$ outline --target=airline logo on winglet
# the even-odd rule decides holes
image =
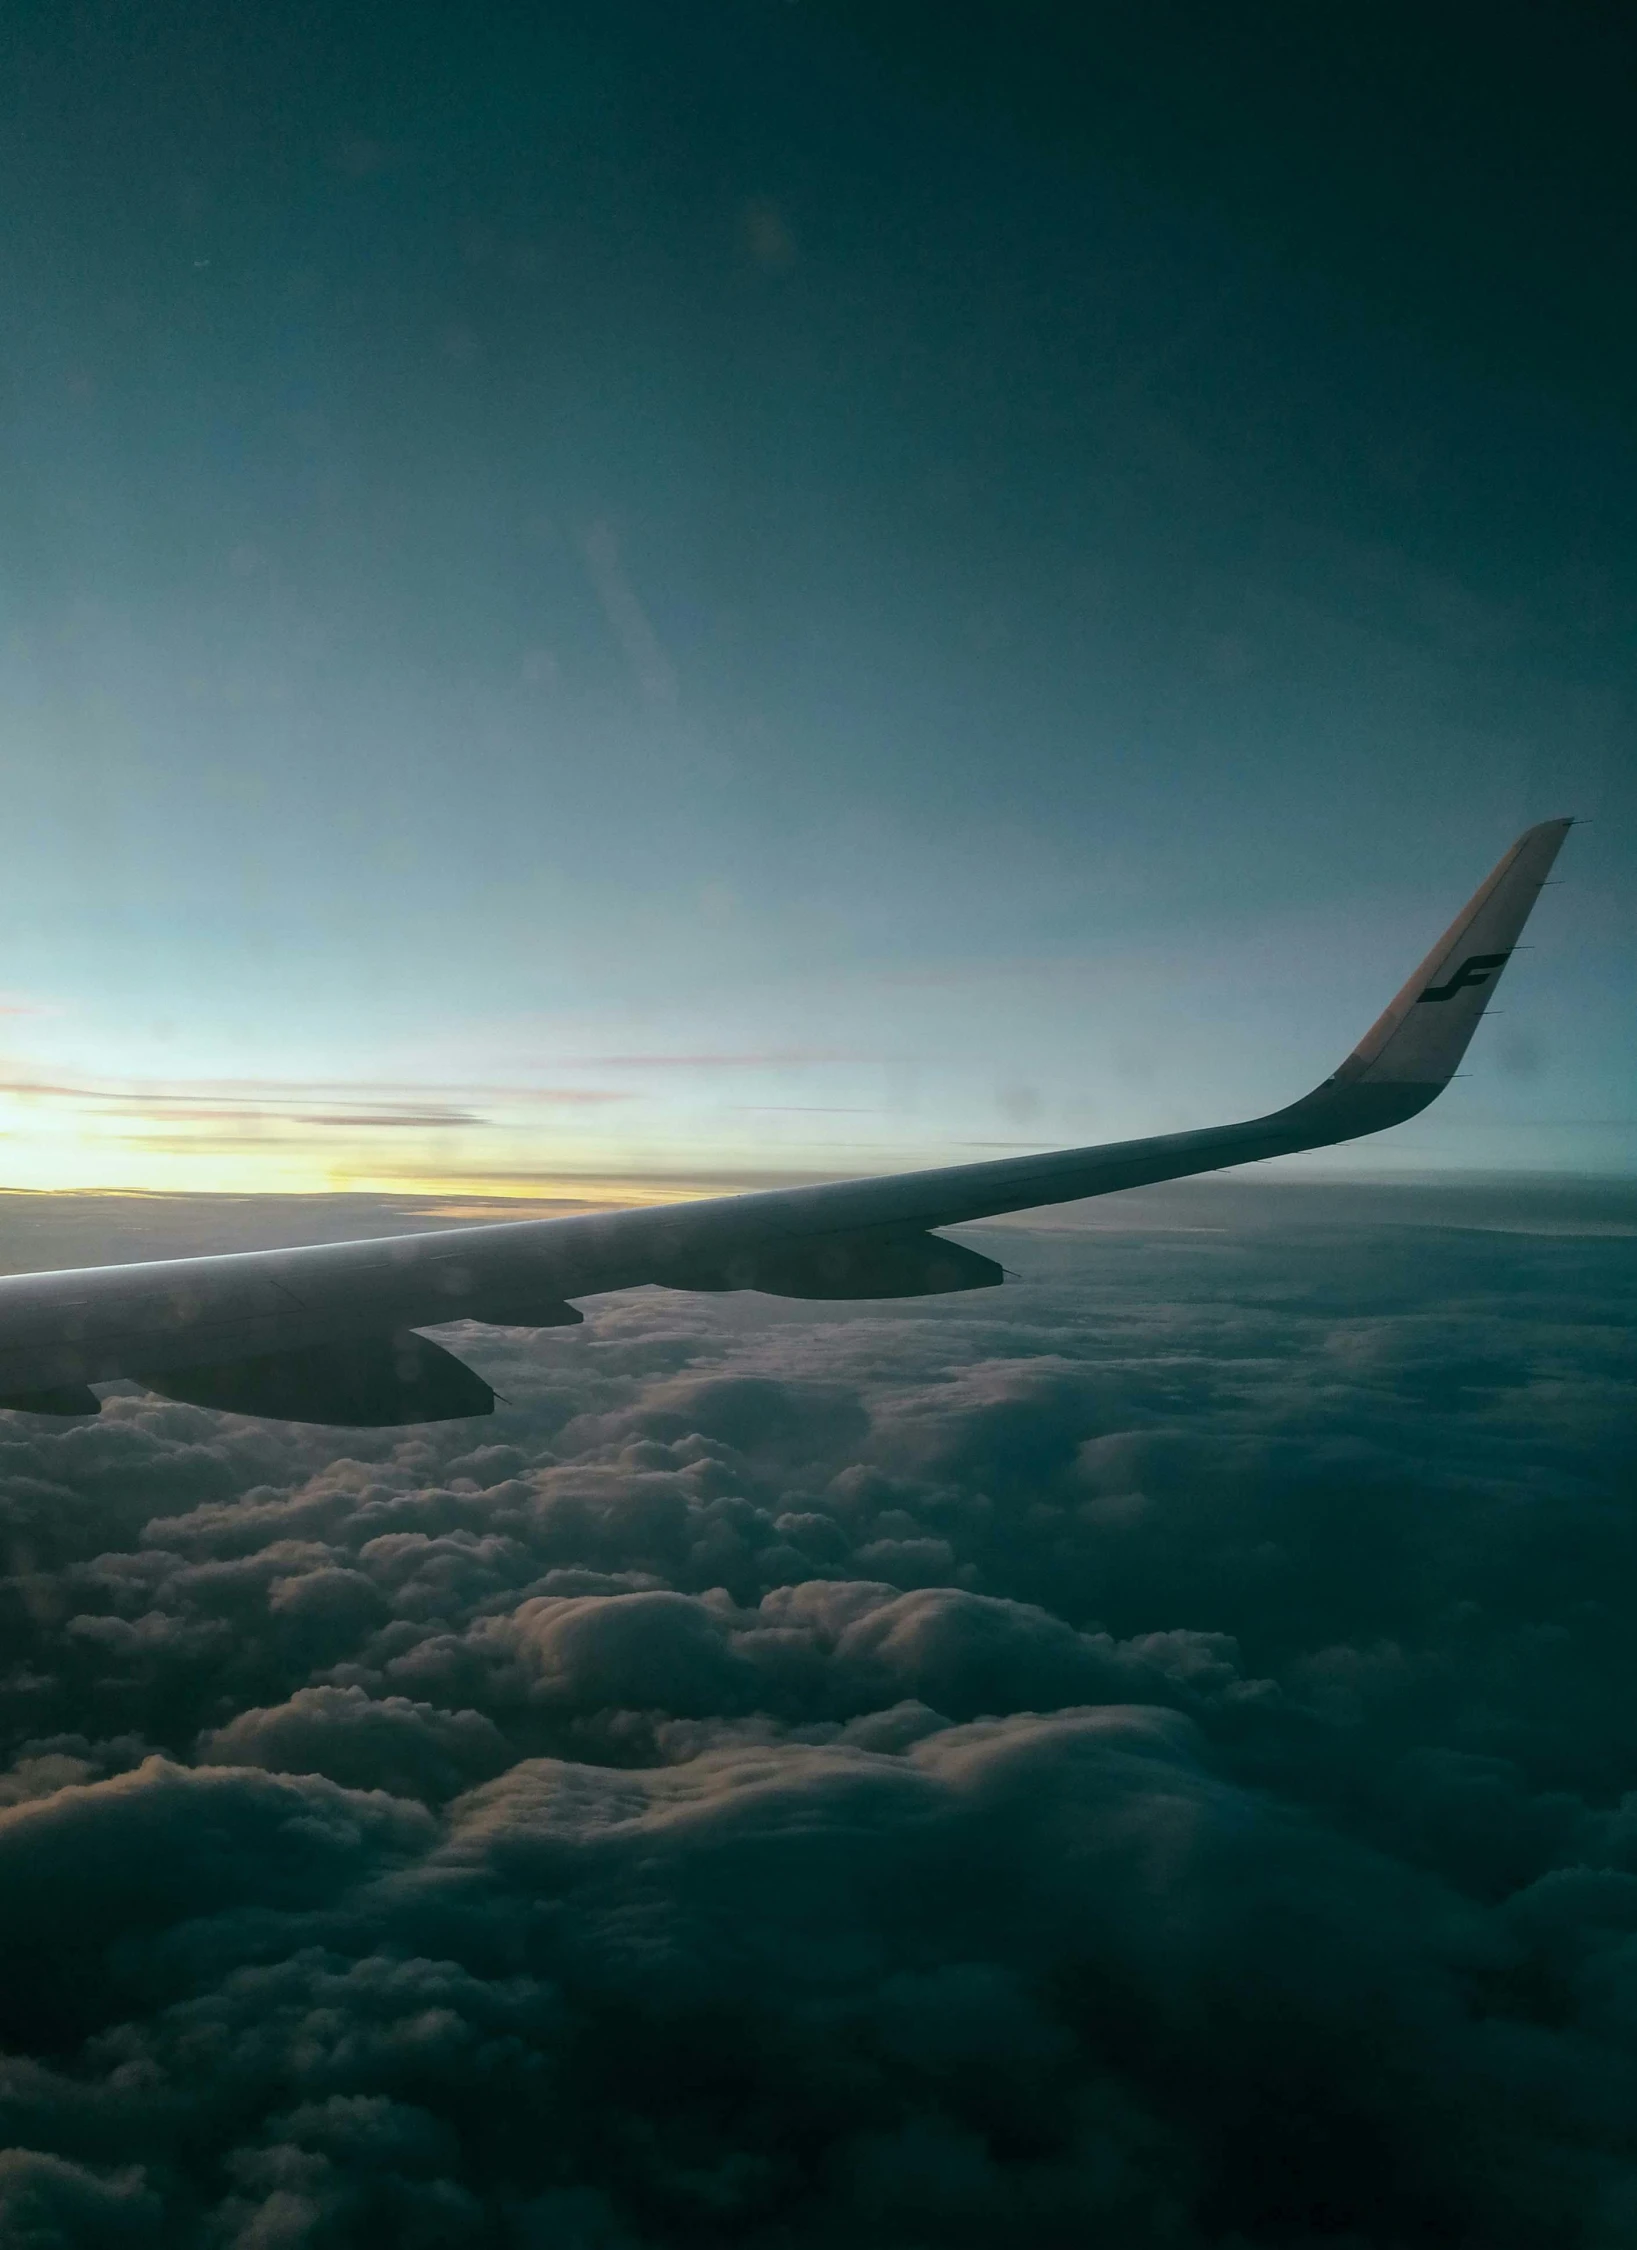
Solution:
[[[1510,958],[1510,951],[1468,956],[1447,982],[1426,987],[1419,996],[1419,1002],[1441,1002],[1449,999],[1465,988],[1484,985]]]

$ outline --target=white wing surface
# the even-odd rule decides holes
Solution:
[[[570,1299],[647,1283],[692,1290],[751,1289],[798,1298],[862,1299],[921,1295],[998,1284],[1001,1267],[931,1229],[1347,1141],[1401,1122],[1428,1106],[1454,1073],[1572,822],[1554,819],[1523,834],[1348,1058],[1318,1088],[1287,1107],[1247,1122],[1067,1151],[672,1205],[298,1248],[0,1278],[0,1407],[66,1415],[99,1411],[91,1383],[131,1377],[166,1396],[241,1412],[345,1426],[393,1425],[491,1412],[489,1385],[418,1329],[462,1318],[536,1328],[579,1322]]]

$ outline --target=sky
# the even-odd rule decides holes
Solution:
[[[443,1332],[503,1395],[493,1420],[347,1433],[223,1416],[118,1388],[94,1422],[0,1417],[0,1921],[0,2242],[47,2250],[964,2250],[1021,2240],[1065,2250],[1625,2250],[1637,2232],[1637,1561],[1631,1483],[1637,1188],[1289,1181],[1185,1182],[1085,1205],[1080,1227],[968,1229],[1017,1278],[1003,1291],[849,1308],[642,1290],[592,1304],[583,1330]],[[0,1206],[0,1254],[17,1263],[52,1210],[132,1253],[277,1234],[285,1200],[15,1198]],[[424,1223],[424,1200],[342,1198],[375,1231]]]
[[[1380,1142],[1302,1161],[1332,1171],[1629,1173],[1637,1114],[1632,1058],[1637,366],[1627,45],[1615,16],[1587,8],[873,6],[756,0],[678,11],[631,0],[477,12],[414,5],[146,10],[90,0],[8,11],[1,99],[0,734],[7,784],[0,941],[0,1183],[15,1187],[641,1197],[926,1163],[1210,1123],[1276,1106],[1329,1072],[1521,826],[1582,815],[1466,1077],[1434,1111]]]

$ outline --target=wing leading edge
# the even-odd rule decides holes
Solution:
[[[651,1283],[685,1289],[752,1289],[803,1298],[894,1297],[986,1286],[1002,1279],[994,1262],[930,1230],[1338,1143],[1406,1121],[1431,1103],[1453,1076],[1571,824],[1563,818],[1532,827],[1513,846],[1346,1060],[1316,1089],[1281,1110],[1241,1123],[1066,1151],[673,1205],[298,1248],[0,1278],[0,1406],[62,1414],[94,1411],[91,1383],[132,1376],[167,1395],[274,1417],[357,1425],[454,1418],[493,1410],[487,1386],[413,1332],[460,1318],[542,1328],[579,1320],[569,1298]]]

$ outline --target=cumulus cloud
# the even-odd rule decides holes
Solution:
[[[565,2250],[1113,2241],[1216,2250],[1448,2243],[1611,2250],[1637,2236],[1637,1538],[1629,1505],[1629,1244],[1305,1220],[1271,1233],[1233,1208],[1214,1231],[1010,1236],[1026,1285],[990,1298],[838,1313],[634,1293],[571,1335],[459,1337],[511,1402],[491,1424],[334,1436],[125,1395],[93,1426],[0,1426],[6,1648],[1,1779],[0,2244],[549,2244]]]
[[[353,1787],[384,1790],[411,1799],[440,1800],[507,1766],[506,1741],[492,1722],[474,1710],[449,1712],[400,1696],[370,1697],[359,1688],[328,1685],[300,1688],[279,1706],[251,1709],[200,1739],[197,1757],[204,1764],[262,1767],[280,1773],[314,1773]]]

